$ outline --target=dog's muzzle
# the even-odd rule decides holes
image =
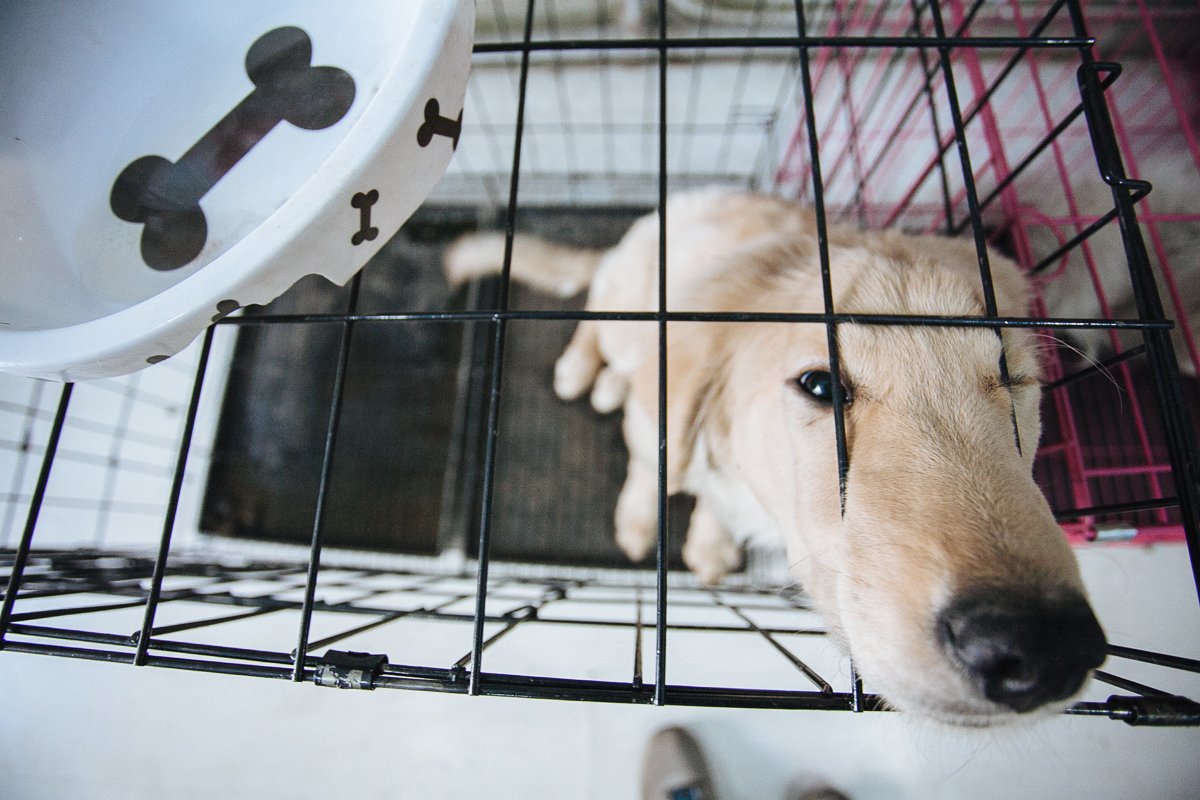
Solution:
[[[1084,598],[1073,592],[1051,597],[1008,589],[987,588],[959,595],[938,617],[938,632],[947,656],[971,681],[985,698],[1017,712],[1027,712],[1054,701],[1065,699],[1078,691],[1091,670],[1104,662],[1107,644],[1102,629]]]

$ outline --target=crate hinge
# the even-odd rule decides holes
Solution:
[[[373,690],[375,681],[389,658],[385,655],[346,651],[329,650],[317,665],[314,675],[314,683],[319,686],[343,689]]]

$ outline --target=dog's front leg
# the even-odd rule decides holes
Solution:
[[[563,401],[572,401],[581,396],[593,383],[603,366],[603,360],[599,348],[597,336],[597,327],[595,321],[583,320],[576,328],[567,346],[556,362],[554,373],[554,389],[557,396]]]
[[[619,496],[615,512],[615,531],[617,544],[631,561],[640,562],[649,555],[657,539],[658,517],[658,483],[656,470],[633,454],[629,461],[627,477]]]
[[[682,553],[685,563],[704,585],[717,585],[723,577],[739,567],[742,559],[741,549],[726,529],[709,509],[703,498],[698,498],[692,514]]]

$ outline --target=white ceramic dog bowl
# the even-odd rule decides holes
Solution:
[[[195,0],[191,2],[43,0],[0,4],[0,370],[35,377],[75,380],[128,373],[178,352],[212,321],[243,305],[268,302],[310,272],[343,284],[398,229],[440,179],[456,146],[472,45],[474,0]]]

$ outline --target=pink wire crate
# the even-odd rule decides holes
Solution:
[[[960,103],[970,170],[991,244],[1015,258],[1036,278],[1035,314],[1048,318],[1123,320],[1137,318],[1121,233],[1112,220],[1081,241],[1081,234],[1113,211],[1115,199],[1100,173],[1080,98],[1075,53],[1050,49],[1018,52],[974,47],[948,49],[954,85],[947,87],[936,48],[823,48],[813,56],[814,121],[820,148],[822,200],[831,218],[868,227],[898,226],[915,231],[969,233],[968,188],[947,100],[952,89]],[[1121,62],[1121,69],[1103,70],[1116,138],[1129,176],[1150,181],[1155,189],[1137,204],[1138,216],[1167,315],[1176,321],[1173,341],[1193,419],[1200,407],[1195,377],[1200,368],[1195,326],[1200,317],[1200,264],[1193,245],[1200,237],[1200,98],[1200,5],[1131,0],[1087,9],[1097,57]],[[1045,427],[1036,473],[1071,539],[1151,542],[1183,539],[1183,528],[1170,505],[1174,489],[1162,430],[1136,330],[1102,327],[1045,330]],[[1069,32],[1070,21],[1061,4],[1008,1],[995,5],[948,3],[942,23],[947,36],[1046,36]],[[842,0],[819,35],[883,37],[937,33],[926,9]],[[775,175],[776,189],[815,203],[807,124],[798,101],[795,126]],[[1080,374],[1090,361],[1105,366]]]

